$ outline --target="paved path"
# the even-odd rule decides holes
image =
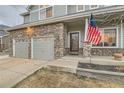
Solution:
[[[7,57],[5,58],[1,58],[0,61],[0,88],[3,87],[8,88],[6,87],[11,87],[28,76],[37,70],[41,68],[47,64],[47,62],[43,61],[31,60],[27,59],[11,58]]]

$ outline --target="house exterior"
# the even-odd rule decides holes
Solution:
[[[54,6],[46,5],[29,5],[27,9],[28,11],[20,15],[24,17],[24,22],[22,25],[18,25],[14,27],[7,29],[10,33],[10,56],[26,58],[39,59],[45,59],[49,60],[62,57],[63,56],[71,54],[75,55],[82,55],[83,53],[83,43],[86,39],[89,18],[91,13],[93,14],[97,22],[98,27],[99,27],[102,34],[102,38],[101,42],[98,46],[92,45],[91,53],[92,55],[103,56],[111,56],[115,53],[119,52],[124,54],[124,20],[123,22],[124,14],[124,6],[118,5],[113,5],[109,6],[103,5],[52,5]]]
[[[0,51],[1,53],[4,49],[5,50],[9,49],[9,33],[6,31],[4,30],[7,28],[9,28],[9,26],[4,25],[0,25]]]

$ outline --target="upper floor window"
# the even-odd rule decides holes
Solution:
[[[117,28],[107,28],[105,29],[101,29],[102,37],[100,44],[95,47],[117,47]],[[93,46],[94,46],[94,45],[93,44]]]
[[[40,12],[40,18],[41,20],[45,19],[46,15],[46,13],[45,9],[41,9]]]
[[[53,11],[52,7],[48,7],[47,9],[46,7],[46,18],[54,16],[53,15],[52,9]]]
[[[98,8],[98,5],[90,5],[90,9],[94,9]]]
[[[68,14],[75,13],[76,13],[76,5],[67,5],[67,12]]]
[[[83,11],[84,9],[84,5],[78,5],[77,8],[78,6],[78,11]]]

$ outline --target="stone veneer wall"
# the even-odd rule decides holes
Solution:
[[[64,54],[65,49],[64,46],[64,32],[65,34],[64,24],[62,23],[55,23],[57,24],[44,25],[44,26],[42,25],[38,26],[34,26],[33,28],[33,32],[32,37],[49,36],[47,37],[52,36],[54,36],[55,40],[54,48],[55,58],[58,58],[63,56]],[[14,55],[13,54],[12,51],[13,51],[12,47],[13,47],[12,43],[12,39],[15,38],[24,38],[26,39],[28,37],[26,33],[26,29],[21,29],[17,30],[14,30],[10,32],[10,56]]]
[[[92,48],[91,51],[92,56],[111,56],[115,53],[123,53],[124,56],[124,47],[123,49],[119,48]],[[83,48],[80,48],[79,51],[79,55],[83,55]],[[69,54],[69,48],[66,48],[66,55]]]
[[[105,56],[111,56],[115,53],[123,53],[124,56],[124,47],[123,49],[119,48],[92,48],[92,53],[91,51],[92,55]]]

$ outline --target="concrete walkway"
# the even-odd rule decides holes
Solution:
[[[7,57],[9,58],[4,58],[0,59],[0,88],[5,88],[14,86],[15,84],[22,80],[36,71],[44,66],[46,66],[47,62],[43,61],[31,60],[27,59],[11,58]]]

